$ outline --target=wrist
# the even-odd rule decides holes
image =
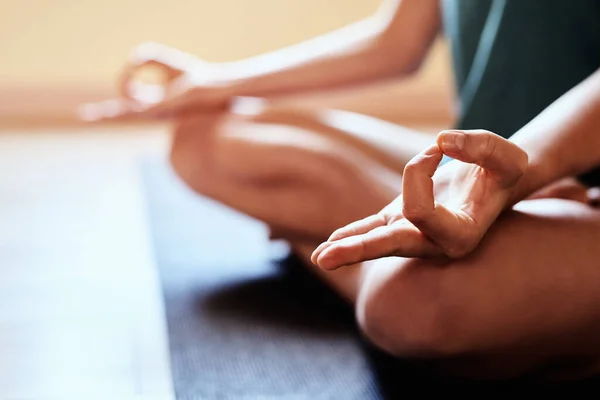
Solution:
[[[553,175],[551,165],[538,163],[532,160],[531,159],[526,170],[522,177],[518,181],[510,200],[509,207],[528,197],[537,191],[558,178],[552,178]]]
[[[231,81],[224,81],[217,84],[219,90],[222,98],[224,98],[227,103],[230,103],[235,96],[240,96],[240,92],[239,87],[237,82]]]
[[[234,97],[247,96],[253,96],[252,92],[253,80],[251,76],[248,76],[247,70],[244,69],[244,64],[241,60],[236,62],[227,62],[214,64],[213,83],[216,86],[220,87],[224,94],[230,99]]]
[[[224,102],[229,103],[233,97],[239,96],[239,88],[241,83],[241,79],[236,79],[230,72],[229,63],[217,63],[207,62],[197,59],[196,64],[187,69],[187,73],[193,87],[198,87],[206,89]]]

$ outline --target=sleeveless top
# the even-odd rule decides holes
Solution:
[[[505,137],[509,137],[536,116],[555,100],[590,75],[600,67],[600,0],[441,0],[445,31],[451,47],[453,67],[459,100],[459,119],[457,125],[458,129],[487,129]],[[581,178],[589,185],[600,185],[600,168]]]

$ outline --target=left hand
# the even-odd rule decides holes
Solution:
[[[498,216],[511,202],[518,182],[528,166],[528,155],[515,144],[491,132],[478,130],[474,131],[443,131],[439,135],[436,143],[412,159],[405,167],[402,194],[377,214],[350,224],[334,232],[329,239],[314,251],[311,261],[324,269],[329,270],[367,260],[389,256],[412,257],[444,257],[457,258],[465,256],[475,248]],[[439,168],[438,174],[434,175],[444,154],[455,159]]]
[[[101,102],[85,104],[80,107],[79,112],[81,118],[88,121],[119,120],[135,119],[140,120],[167,119],[189,113],[221,111],[226,108],[231,98],[229,87],[218,79],[220,66],[202,60],[190,54],[162,44],[146,41],[133,49],[118,79],[119,97]],[[141,71],[150,67],[156,68],[161,74],[162,82],[158,84],[144,83],[137,78]]]

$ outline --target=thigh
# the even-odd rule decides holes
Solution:
[[[329,272],[318,271],[319,275],[344,297],[355,303],[359,323],[369,338],[389,352],[402,357],[433,357],[435,364],[455,374],[484,377],[509,377],[537,371],[541,374],[574,375],[598,372],[600,351],[600,211],[579,202],[553,199],[523,201],[499,219],[476,251],[464,259],[452,261],[392,258],[371,261]],[[308,265],[315,245],[297,243],[296,249]]]
[[[430,343],[453,361],[448,363],[456,373],[463,365],[468,373],[496,375],[515,375],[557,362],[556,371],[566,372],[597,368],[600,354],[600,211],[578,202],[552,199],[524,201],[497,222],[476,251],[464,259],[441,263],[424,260],[399,259],[390,266],[373,264],[366,286],[377,292],[375,299],[389,307],[388,319],[391,331],[401,332],[412,322],[406,318],[408,304],[414,308],[413,313],[429,314],[430,320],[419,324],[436,330]],[[418,303],[425,304],[420,310]]]
[[[462,326],[468,331],[481,333],[483,347],[515,341],[525,332],[530,332],[532,337],[538,336],[540,344],[544,342],[555,351],[557,343],[576,344],[567,332],[583,332],[587,324],[600,319],[600,211],[579,202],[550,199],[524,201],[498,222],[475,253],[466,259],[454,262],[445,270],[444,285],[447,289],[448,298],[467,308],[469,317]],[[502,333],[501,337],[495,334],[495,329]],[[594,350],[600,352],[600,346],[594,346]],[[560,336],[551,335],[552,331]]]
[[[336,109],[334,104],[330,106],[307,107],[305,103],[295,104],[284,103],[252,98],[239,99],[234,112],[228,116],[228,120],[233,122],[236,129],[224,129],[222,136],[224,143],[238,144],[242,146],[249,142],[255,144],[260,143],[265,144],[275,142],[297,145],[296,135],[287,134],[280,128],[289,127],[290,134],[294,128],[300,128],[328,141],[329,148],[332,150],[339,146],[345,146],[374,160],[401,174],[406,163],[415,155],[436,141],[434,134],[404,127],[384,120],[360,113]],[[260,129],[254,129],[250,124],[260,125]],[[235,122],[244,122],[244,124],[235,125]],[[256,134],[261,131],[265,134]]]
[[[345,130],[330,127],[306,115],[287,110],[283,113],[267,111],[251,117],[226,116],[210,122],[200,118],[183,122],[176,130],[171,156],[173,165],[185,182],[194,190],[265,222],[283,234],[296,234],[322,240],[338,227],[377,211],[396,196],[401,186],[401,172],[404,160],[394,158],[370,142],[360,143],[349,139]]]
[[[317,240],[324,239],[335,229],[379,210],[397,195],[401,186],[401,174],[407,161],[435,140],[432,135],[408,129],[370,116],[344,110],[364,111],[376,115],[373,99],[379,96],[387,97],[384,86],[372,89],[367,97],[362,89],[272,101],[245,98],[239,99],[234,112],[228,115],[196,117],[183,121],[175,131],[172,153],[173,164],[186,183],[197,191],[267,223],[281,236],[307,236]]]

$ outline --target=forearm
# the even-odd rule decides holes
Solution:
[[[600,165],[600,69],[590,77],[564,95],[513,136],[510,140],[517,144],[527,152],[529,157],[529,168],[520,181],[514,200],[519,201],[539,189],[559,179],[570,176],[577,176],[595,167]]]
[[[437,0],[389,0],[388,8],[383,8],[374,16],[358,23],[297,45],[245,60],[219,65],[219,80],[230,87],[232,96],[258,96],[263,97],[301,91],[305,91],[349,85],[409,74],[420,64],[439,27],[439,13]]]

